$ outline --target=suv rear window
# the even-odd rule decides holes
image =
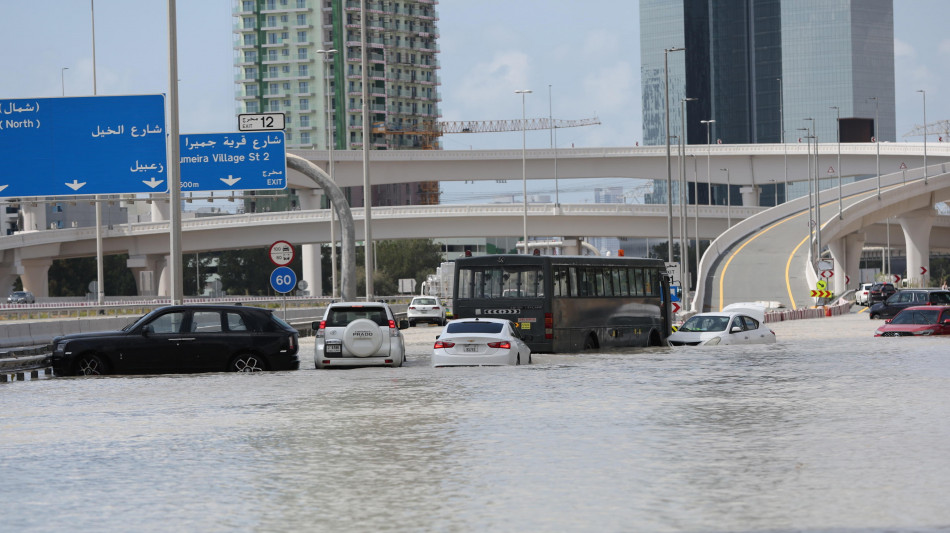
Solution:
[[[371,320],[380,326],[387,326],[389,322],[385,309],[378,307],[338,307],[329,309],[326,319],[326,327],[344,327],[354,320],[365,318]]]

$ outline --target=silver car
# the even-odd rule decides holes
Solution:
[[[316,368],[378,366],[400,367],[405,361],[405,344],[401,330],[409,327],[406,319],[397,321],[389,305],[383,303],[361,302],[339,302],[329,305],[322,320],[312,324],[316,334],[314,363]]]
[[[6,302],[11,303],[30,304],[35,303],[35,298],[33,294],[29,291],[15,291],[9,295]]]

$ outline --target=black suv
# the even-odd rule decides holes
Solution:
[[[937,288],[925,288],[921,289],[901,289],[886,299],[886,301],[873,304],[868,311],[871,319],[883,318],[890,319],[905,307],[928,305],[950,305],[950,291]]]
[[[871,306],[876,303],[885,301],[889,297],[897,291],[891,283],[874,283],[868,293],[868,300],[867,305]]]
[[[120,330],[72,334],[53,339],[52,365],[55,375],[144,374],[148,373],[295,370],[299,368],[298,352],[298,331],[266,309],[243,306],[213,305],[183,305],[157,308]]]

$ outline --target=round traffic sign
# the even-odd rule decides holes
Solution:
[[[827,287],[827,283],[823,280],[818,280],[816,283],[816,289],[820,291],[824,291]]]
[[[297,277],[293,270],[288,267],[282,266],[275,269],[270,276],[270,282],[273,289],[280,293],[287,293],[293,290],[297,283]]]
[[[277,266],[285,266],[290,264],[293,260],[295,256],[295,251],[293,246],[287,241],[277,241],[272,244],[269,249],[269,256],[272,262]]]

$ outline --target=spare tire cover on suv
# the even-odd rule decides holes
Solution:
[[[382,344],[384,335],[378,324],[371,320],[363,318],[355,320],[347,325],[343,334],[342,339],[344,345],[349,353],[358,357],[367,357],[376,354]]]

